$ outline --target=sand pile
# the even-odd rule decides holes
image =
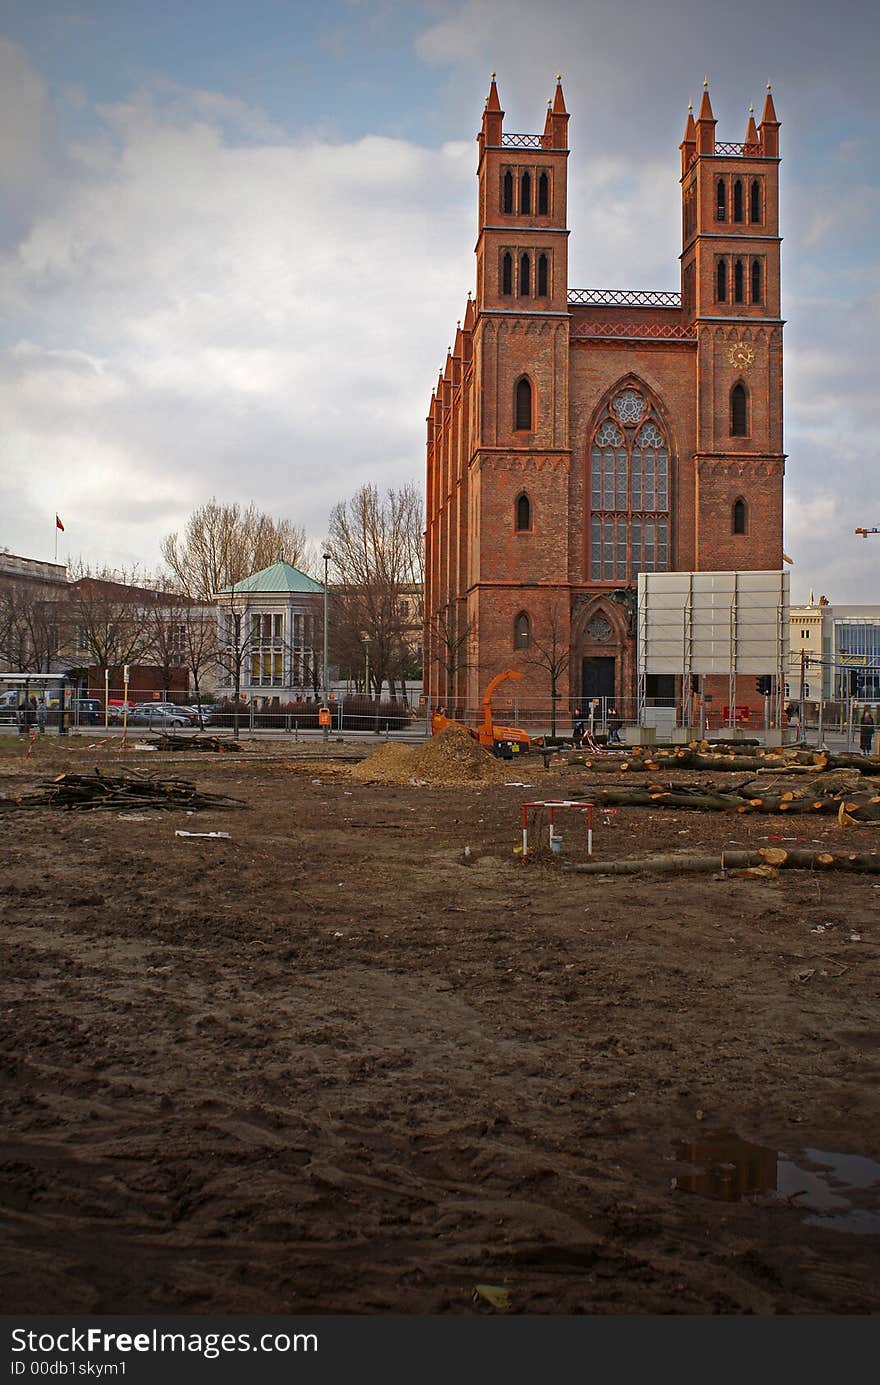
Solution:
[[[517,777],[517,766],[497,759],[462,728],[451,726],[429,739],[423,746],[410,747],[388,742],[366,760],[351,768],[350,773],[354,778],[365,781],[405,784],[415,777],[429,784],[462,785],[483,782],[503,782]]]

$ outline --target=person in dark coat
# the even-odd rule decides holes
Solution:
[[[875,721],[870,706],[866,705],[859,721],[860,743],[861,752],[866,755],[870,755],[875,726]]]
[[[622,723],[621,719],[614,706],[611,706],[608,710],[607,722],[608,730],[608,744],[622,744],[619,732]]]

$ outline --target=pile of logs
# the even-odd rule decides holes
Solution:
[[[677,748],[634,747],[625,758],[568,756],[567,764],[581,764],[594,771],[616,773],[634,771],[669,769],[732,772],[757,772],[769,769],[788,770],[798,766],[810,770],[853,769],[866,776],[880,776],[880,757],[870,757],[854,754],[834,754],[824,751],[787,748],[766,750],[754,749],[745,754],[733,747],[729,750],[713,749],[707,741]]]
[[[848,784],[821,783],[822,775],[815,780],[792,786],[749,782],[727,788],[710,784],[702,785],[648,783],[643,786],[610,787],[587,785],[580,795],[599,805],[662,807],[747,814],[752,813],[825,814],[837,816],[839,822],[880,823],[880,794]]]
[[[109,774],[96,769],[93,775],[66,773],[40,785],[36,792],[0,800],[0,810],[14,811],[32,808],[58,808],[68,810],[103,809],[117,810],[121,809],[222,810],[243,807],[242,801],[223,795],[200,792],[190,781],[151,777],[131,771],[121,774]]]

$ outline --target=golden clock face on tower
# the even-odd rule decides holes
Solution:
[[[744,342],[737,342],[730,346],[728,352],[728,358],[731,365],[736,368],[747,369],[751,366],[755,358],[755,352],[752,346]]]

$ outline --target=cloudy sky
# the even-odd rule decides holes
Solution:
[[[759,111],[769,77],[782,127],[783,310],[786,327],[787,552],[793,557],[793,597],[823,592],[835,601],[880,601],[880,538],[856,539],[855,525],[880,525],[877,376],[880,359],[880,8],[875,0],[652,0],[308,0],[0,0],[0,546],[31,557],[52,558],[56,509],[65,524],[58,557],[155,570],[161,539],[210,496],[247,501],[301,524],[320,542],[332,505],[369,480],[383,487],[422,480],[427,400],[474,278],[475,136],[491,70],[497,70],[507,130],[537,131],[560,71],[570,112],[570,286],[678,288],[680,140],[687,108],[708,74],[720,139],[742,140],[750,101]]]

